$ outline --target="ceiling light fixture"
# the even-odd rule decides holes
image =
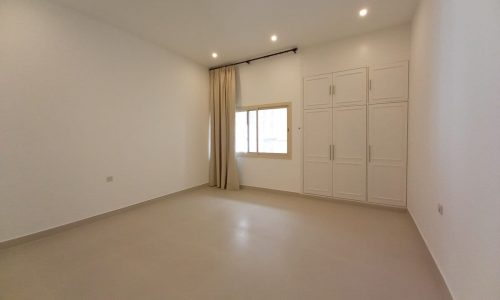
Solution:
[[[360,17],[364,17],[368,14],[368,10],[365,8],[364,8],[359,11],[359,15]]]
[[[278,38],[277,35],[272,35],[270,39],[271,39],[272,42],[276,42]]]
[[[218,54],[214,52],[213,51],[212,56],[213,58],[217,58],[218,56]]]

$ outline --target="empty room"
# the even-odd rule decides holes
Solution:
[[[279,300],[500,300],[500,31],[500,0],[252,0],[0,0],[0,300],[126,299]]]

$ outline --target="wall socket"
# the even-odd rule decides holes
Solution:
[[[438,213],[441,215],[443,215],[444,211],[443,205],[442,204],[438,204]]]
[[[106,178],[106,182],[109,182],[107,183],[112,182],[113,182],[114,179],[113,176],[109,176],[107,177]]]

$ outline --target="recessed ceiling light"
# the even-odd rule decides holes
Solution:
[[[278,38],[277,35],[272,35],[270,39],[271,39],[272,42],[276,42]]]
[[[365,8],[364,8],[359,11],[359,15],[360,17],[364,17],[368,14],[368,10]]]
[[[218,54],[214,52],[213,51],[212,56],[213,58],[217,58],[218,56]]]

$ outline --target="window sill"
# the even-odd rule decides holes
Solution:
[[[291,160],[292,158],[291,153],[286,154],[268,153],[248,153],[238,152],[240,153],[236,153],[236,157],[239,158],[259,158],[270,159],[274,159]]]

